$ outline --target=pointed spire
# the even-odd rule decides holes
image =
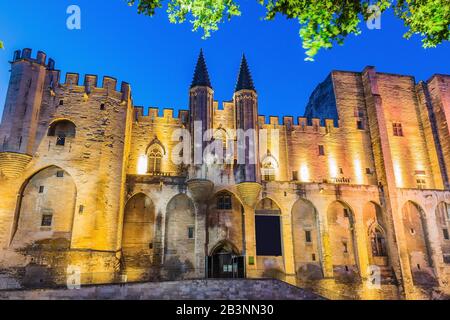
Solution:
[[[241,62],[239,74],[237,82],[235,89],[235,93],[241,90],[251,90],[256,91],[251,75],[245,55],[244,53]]]
[[[196,86],[206,86],[210,88],[212,88],[206,64],[203,53],[203,51],[201,48],[200,52],[196,66],[194,75],[191,87],[192,88]]]

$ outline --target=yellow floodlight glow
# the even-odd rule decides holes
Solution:
[[[354,168],[355,180],[356,184],[362,184],[364,183],[363,178],[362,171],[361,162],[359,159],[355,159],[354,162]]]
[[[147,157],[145,155],[141,155],[138,159],[137,172],[139,174],[145,174],[147,171]]]
[[[310,177],[309,170],[307,164],[306,165],[305,163],[301,165],[300,170],[300,181],[303,182],[309,182]]]

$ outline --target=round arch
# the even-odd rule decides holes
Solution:
[[[76,127],[75,123],[71,120],[66,118],[57,118],[59,119],[55,119],[49,124],[48,131],[48,136],[56,136],[60,134],[65,134],[67,138],[68,137],[75,137],[76,133]]]
[[[155,207],[152,199],[140,191],[129,198],[125,206],[122,233],[122,247],[124,250],[135,251],[147,251],[153,249],[153,240],[155,232]]]
[[[15,212],[10,244],[20,245],[46,239],[65,239],[67,248],[70,247],[74,218],[77,194],[77,189],[75,181],[68,171],[56,165],[49,165],[36,171],[26,179],[25,179],[20,188]]]

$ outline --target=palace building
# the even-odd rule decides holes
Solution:
[[[11,65],[11,76],[0,128],[0,275],[22,287],[39,287],[78,281],[84,284],[212,278],[277,278],[295,285],[310,287],[319,293],[338,292],[342,298],[355,295],[359,298],[430,298],[434,294],[450,294],[450,128],[450,75],[435,74],[427,81],[416,82],[413,77],[379,72],[368,66],[362,72],[333,71],[312,93],[303,116],[266,117],[258,113],[258,96],[244,55],[233,95],[219,107],[201,51],[189,91],[189,110],[180,110],[176,116],[172,109],[145,108],[133,105],[130,84],[105,76],[100,86],[97,75],[86,75],[81,82],[77,73],[67,73],[64,81],[54,62],[40,50],[34,58],[30,49],[15,52]],[[175,153],[183,157],[196,148],[203,152],[214,142],[222,148],[225,162],[175,163],[172,158]],[[184,129],[192,134],[212,132],[210,141],[194,143],[176,135]],[[243,162],[238,159],[236,129],[245,132]]]

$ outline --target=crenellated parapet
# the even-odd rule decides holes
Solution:
[[[295,118],[295,120],[293,116],[283,116],[280,122],[280,117],[276,116],[271,116],[267,117],[263,115],[258,115],[258,124],[260,128],[269,128],[284,129],[289,132],[306,132],[311,133],[326,134],[331,132],[335,129],[339,129],[339,127],[335,125],[335,120],[331,119],[323,119],[315,118],[299,117]]]
[[[136,122],[152,123],[159,124],[168,124],[187,125],[189,118],[189,110],[179,110],[176,116],[173,108],[167,108],[161,109],[154,107],[148,107],[147,114],[144,114],[144,107],[140,106],[134,106],[134,115],[133,120]],[[162,113],[160,112],[162,109]]]
[[[66,88],[74,92],[79,92],[87,95],[88,96],[93,94],[96,95],[103,95],[107,96],[123,101],[128,101],[131,97],[131,86],[126,82],[121,82],[119,89],[118,87],[118,80],[110,76],[103,76],[102,83],[103,84],[99,85],[98,80],[98,76],[91,74],[86,74],[82,83],[80,83],[80,77],[78,73],[67,72],[64,83],[60,83],[61,87]]]

